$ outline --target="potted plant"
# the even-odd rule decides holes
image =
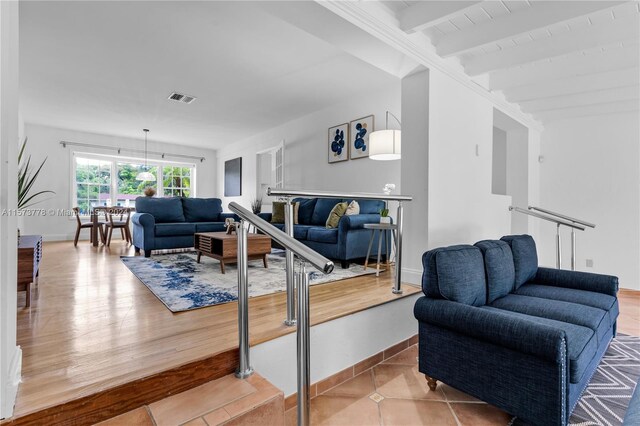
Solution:
[[[391,222],[391,218],[389,215],[389,210],[386,208],[380,210],[380,223],[386,224],[390,224]]]
[[[27,143],[27,138],[25,138],[20,148],[18,155],[18,183],[17,206],[19,211],[39,202],[34,199],[41,195],[48,193],[55,194],[55,192],[48,190],[39,191],[33,194],[29,194],[42,168],[47,160],[47,156],[35,170],[31,166],[31,156],[29,156],[25,159],[24,154]],[[20,237],[20,229],[18,228],[17,232],[18,240]]]
[[[260,197],[257,198],[252,200],[251,203],[251,208],[253,213],[257,215],[257,214],[261,213],[262,202],[262,198]]]

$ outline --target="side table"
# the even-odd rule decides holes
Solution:
[[[39,266],[42,256],[42,236],[38,235],[24,235],[19,237],[17,259],[17,285],[18,291],[26,291],[26,307],[30,307],[31,301],[31,285],[32,283],[37,285],[39,273]]]
[[[368,264],[371,250],[374,238],[377,230],[379,235],[378,240],[378,246],[376,270],[376,277],[379,276],[382,243],[383,235],[385,242],[386,260],[387,268],[389,264],[390,253],[386,250],[389,248],[387,233],[391,232],[392,237],[395,249],[396,247],[397,241],[395,233],[397,230],[397,225],[388,223],[368,223],[363,225],[364,228],[371,230],[371,235],[364,267],[366,271]]]

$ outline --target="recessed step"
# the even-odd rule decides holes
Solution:
[[[238,379],[233,375],[228,375],[218,379],[131,411],[98,424],[103,426],[129,425],[133,424],[140,425],[174,426],[179,425],[199,426],[210,425],[259,424],[284,425],[284,394],[259,374],[255,373],[247,379]]]

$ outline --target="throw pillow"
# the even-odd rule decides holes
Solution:
[[[271,223],[285,223],[285,210],[286,202],[273,202],[272,209],[272,216]],[[298,224],[298,213],[300,205],[299,201],[294,203],[294,224]]]
[[[353,200],[348,206],[345,215],[356,215],[360,213],[360,207],[357,201]]]
[[[277,202],[277,201],[272,203],[272,214],[271,223],[284,223],[285,215],[285,202]]]
[[[326,224],[326,228],[335,228],[337,227],[341,217],[344,215],[347,209],[348,205],[346,202],[342,202],[335,205],[331,211],[327,219]]]

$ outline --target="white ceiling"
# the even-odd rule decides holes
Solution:
[[[151,128],[150,139],[215,149],[304,115],[327,107],[355,94],[397,82],[397,78],[296,27],[249,2],[41,2],[20,2],[20,56],[21,112],[26,122],[128,137],[142,138],[142,128]],[[167,97],[173,90],[196,96],[197,100],[189,105],[167,101]]]
[[[381,1],[398,28],[418,42],[425,40],[441,58],[462,65],[465,73],[494,92],[501,92],[507,101],[517,104],[523,112],[530,114],[538,121],[545,122],[569,117],[639,110],[640,86],[640,3],[636,1],[580,1],[506,0],[500,1]]]

